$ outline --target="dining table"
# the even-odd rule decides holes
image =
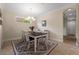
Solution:
[[[34,52],[38,51],[37,50],[37,42],[38,38],[45,37],[47,38],[47,33],[41,32],[29,32],[29,35],[27,36],[34,38]]]

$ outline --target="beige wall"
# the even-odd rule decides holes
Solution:
[[[1,45],[2,35],[1,31],[2,33],[2,29],[0,25],[0,54],[1,52]],[[0,13],[1,11],[1,4],[0,6]]]
[[[22,30],[28,30],[28,27],[31,25],[36,25],[36,21],[35,21],[31,24],[29,25],[24,23],[16,22],[16,16],[20,16],[12,12],[5,10],[4,9],[2,13],[3,17],[3,39],[6,40],[16,39],[17,37],[17,39],[21,37],[22,33]]]
[[[77,18],[76,21],[77,19],[76,23],[77,21],[76,26],[76,35],[77,39],[79,39],[78,35],[79,37],[79,26],[78,28],[79,24],[78,25],[79,19],[78,17],[79,13],[79,8],[76,8],[79,6],[70,5],[72,6],[67,5],[69,6],[66,6],[62,8],[50,11],[45,14],[42,15],[38,17],[37,22],[38,28],[44,29],[48,29],[50,32],[50,39],[56,40],[62,42],[63,42],[63,13],[66,9],[71,8],[75,8],[77,12]],[[29,26],[30,25],[27,25],[23,23],[16,22],[16,16],[20,16],[12,12],[5,10],[2,11],[3,17],[3,36],[4,40],[16,38],[21,37],[21,31],[23,30],[27,30]],[[43,27],[41,26],[41,22],[43,19],[47,20],[47,27]],[[36,22],[34,22],[33,25],[36,25]]]
[[[77,4],[76,13],[76,32],[77,44],[79,47],[79,4]]]
[[[0,2],[0,8],[2,8],[2,4]]]
[[[45,14],[40,16],[38,19],[38,25],[40,29],[46,29],[50,31],[50,39],[55,40],[61,42],[63,42],[63,12],[69,8],[77,8],[75,7],[77,6],[73,5],[68,6],[70,5],[66,6],[62,8],[54,10],[51,11]],[[41,24],[42,19],[43,20],[47,20],[47,27],[42,27]]]
[[[2,25],[0,25],[0,52],[1,54],[1,50],[2,40]],[[0,12],[1,14],[1,10],[4,8],[2,8],[2,4],[0,4]],[[1,19],[0,18],[0,20],[1,20]]]
[[[40,28],[45,29],[49,30],[50,32],[50,39],[54,39],[58,41],[62,41],[60,40],[64,37],[62,37],[63,33],[63,28],[62,30],[63,24],[62,19],[64,18],[62,17],[63,15],[61,10],[56,10],[58,11],[52,11],[47,14],[43,16],[41,16],[39,20],[40,20],[40,24],[38,24]],[[46,20],[47,22],[47,27],[45,28],[42,27],[41,24],[41,20]],[[59,17],[59,15],[60,15],[60,16]],[[39,21],[38,20],[38,22],[39,22]]]

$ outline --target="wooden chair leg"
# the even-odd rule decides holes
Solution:
[[[28,50],[30,47],[30,43],[28,41],[28,48],[27,46]]]
[[[47,49],[48,49],[48,45],[46,44],[48,44],[46,39],[45,44]]]

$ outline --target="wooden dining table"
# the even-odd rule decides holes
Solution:
[[[43,36],[47,38],[47,33],[41,32],[32,32],[27,36],[34,38],[34,50],[36,53],[37,49],[37,39],[43,37]]]

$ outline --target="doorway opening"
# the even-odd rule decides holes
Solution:
[[[76,45],[76,10],[72,8],[67,9],[65,12],[64,10],[63,17],[63,26],[64,24],[63,29],[63,42],[68,44],[75,45]]]

